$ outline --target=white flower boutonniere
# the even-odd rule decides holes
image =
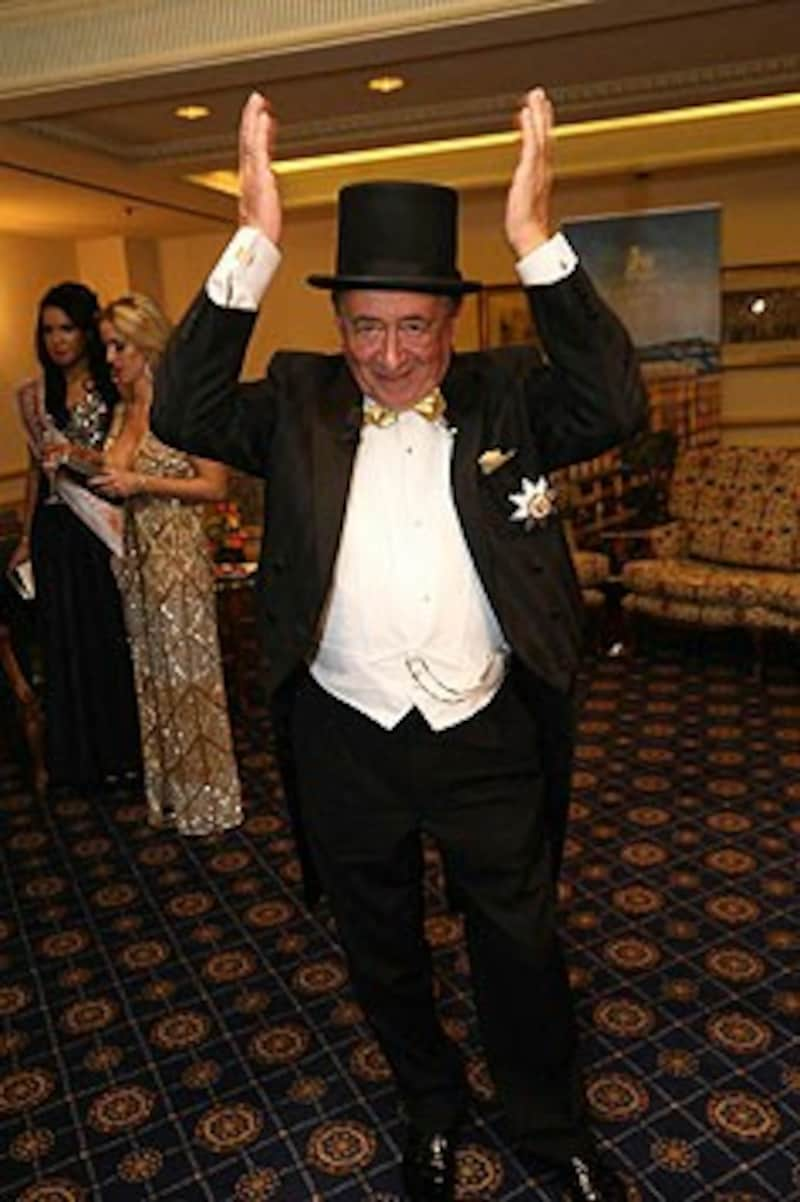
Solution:
[[[517,449],[513,448],[507,451],[503,451],[499,448],[493,448],[483,452],[479,457],[477,461],[479,468],[484,475],[490,475],[512,459],[517,453]]]
[[[522,478],[520,491],[509,495],[508,499],[515,507],[510,519],[512,521],[525,522],[525,530],[530,530],[536,525],[543,524],[555,509],[556,493],[545,476],[540,476],[534,483],[526,477]]]

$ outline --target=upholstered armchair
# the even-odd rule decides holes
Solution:
[[[754,638],[759,656],[764,632],[777,629],[796,636],[800,631],[800,449],[761,447],[717,447],[684,451],[678,458],[669,493],[670,523],[651,532],[652,558],[634,560],[625,564],[622,574],[624,612],[704,627],[736,627],[748,630]]]

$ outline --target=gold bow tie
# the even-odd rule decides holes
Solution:
[[[428,420],[434,422],[442,416],[446,408],[446,402],[438,386],[408,410],[395,410],[382,405],[376,402],[370,401],[363,407],[363,424],[371,424],[381,428],[389,427],[396,422],[400,413],[408,411],[415,411]]]

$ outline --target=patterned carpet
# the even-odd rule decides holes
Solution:
[[[300,905],[297,869],[262,712],[236,724],[249,816],[244,827],[218,842],[184,840],[148,829],[137,799],[62,797],[39,805],[24,789],[18,767],[7,761],[0,771],[0,851],[3,872],[0,935],[0,1198],[29,1202],[139,1202],[399,1202],[402,1129],[387,1069],[352,998],[325,911],[310,915]],[[579,758],[562,894],[563,925],[585,1042],[588,1091],[598,1134],[630,1179],[630,1202],[766,1202],[800,1196],[800,1069],[791,1049],[800,996],[789,966],[797,957],[796,898],[790,840],[800,827],[800,676],[790,666],[773,662],[764,685],[753,682],[745,658],[712,646],[700,660],[678,642],[632,660],[596,659],[585,669]],[[459,1155],[459,1197],[466,1202],[556,1201],[560,1194],[548,1173],[534,1176],[510,1153],[479,1049],[458,920],[444,911],[436,855],[429,849],[430,939],[436,950],[444,1023],[468,1062],[476,1107]]]

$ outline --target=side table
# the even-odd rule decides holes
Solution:
[[[653,543],[653,533],[666,523],[655,525],[602,531],[599,535],[602,548],[609,557],[611,572],[604,585],[606,593],[608,614],[607,641],[609,655],[618,656],[630,648],[632,640],[622,603],[624,591],[622,576],[624,566],[630,560],[652,557],[654,552]]]
[[[653,555],[653,540],[654,532],[663,527],[660,525],[641,527],[621,528],[617,530],[607,530],[600,533],[599,537],[603,545],[603,550],[609,555],[612,575],[619,577],[626,562],[633,559],[648,558]]]

